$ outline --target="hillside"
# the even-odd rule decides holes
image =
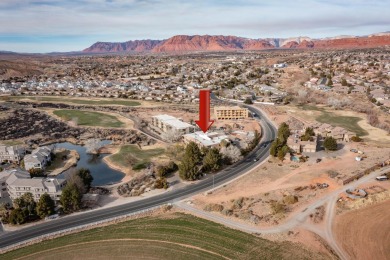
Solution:
[[[354,48],[369,48],[390,45],[390,34],[384,33],[364,37],[344,36],[320,39],[312,39],[308,37],[299,37],[284,39],[279,38],[257,39],[252,39],[234,36],[210,35],[196,35],[192,36],[184,35],[177,35],[165,40],[138,40],[123,42],[97,42],[82,52],[86,53],[129,52],[148,52],[159,53],[207,51],[227,51],[250,50],[279,49],[331,49]]]

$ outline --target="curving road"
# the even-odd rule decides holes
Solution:
[[[257,119],[261,124],[263,136],[260,143],[249,155],[239,162],[214,175],[214,178],[207,178],[198,182],[179,189],[164,193],[164,194],[117,206],[103,209],[95,210],[76,215],[72,215],[21,229],[17,231],[7,232],[0,235],[0,249],[35,238],[36,237],[92,223],[103,220],[121,216],[128,214],[137,212],[168,203],[173,203],[210,189],[211,188],[232,180],[246,173],[268,158],[270,143],[276,136],[276,129],[265,115],[258,109],[251,106],[247,106],[249,110],[257,115]],[[253,159],[257,159],[256,163]],[[259,118],[263,119],[260,122]]]

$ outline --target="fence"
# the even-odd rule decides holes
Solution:
[[[103,224],[123,220],[130,217],[150,212],[162,207],[162,205],[149,208],[139,211],[116,217],[114,217],[82,225],[50,233],[46,234],[19,242],[15,244],[0,249],[0,254],[2,254],[15,249],[32,244],[36,241],[41,241],[50,238],[68,234],[78,230],[95,227]]]

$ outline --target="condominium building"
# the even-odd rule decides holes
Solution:
[[[66,184],[66,179],[61,176],[54,178],[45,178],[41,177],[37,178],[31,178],[29,173],[25,171],[18,169],[14,169],[9,172],[10,176],[6,180],[8,194],[12,200],[18,198],[26,193],[32,193],[34,200],[38,201],[42,194],[47,193],[55,201],[59,201],[62,191]]]
[[[165,132],[173,131],[177,133],[178,135],[182,135],[194,132],[195,127],[190,124],[184,122],[172,116],[168,115],[158,115],[152,117],[152,126],[156,127]]]
[[[25,154],[25,150],[23,147],[19,146],[8,146],[0,145],[0,163],[5,161],[19,163],[23,158]]]
[[[51,153],[53,149],[53,147],[49,146],[44,146],[42,147],[38,147],[37,149],[33,150],[31,154],[25,156],[24,161],[25,168],[27,171],[31,169],[42,169],[42,171],[51,160]]]
[[[215,118],[218,120],[225,120],[240,119],[244,119],[249,117],[249,112],[247,108],[236,106],[228,107],[230,106],[219,106],[221,107],[216,107],[214,108]]]

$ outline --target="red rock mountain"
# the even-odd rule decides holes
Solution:
[[[302,37],[287,39],[251,39],[233,36],[225,36],[195,35],[194,36],[180,35],[174,36],[166,40],[138,40],[121,43],[99,42],[82,51],[88,53],[130,52],[153,52],[157,53],[168,52],[184,52],[207,51],[226,51],[249,50],[278,49],[280,48],[285,49],[320,49],[353,48],[369,48],[390,45],[390,33],[374,35],[364,37],[343,37],[327,39],[311,39],[307,37]]]

